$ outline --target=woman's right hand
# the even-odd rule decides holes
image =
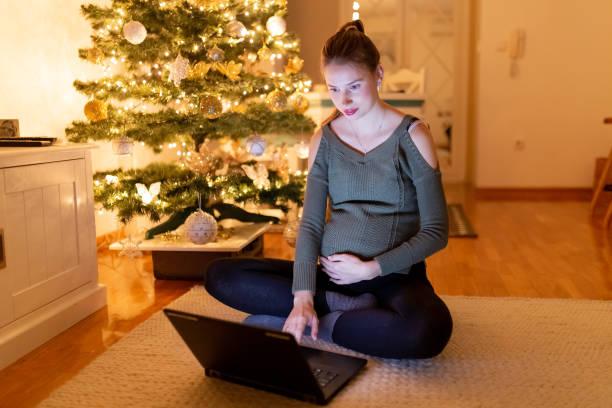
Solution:
[[[313,304],[313,296],[310,291],[304,290],[306,291],[299,291],[294,294],[294,306],[286,320],[282,330],[291,334],[296,338],[297,342],[299,342],[307,325],[311,327],[311,335],[314,340],[317,340],[318,328],[318,319]]]

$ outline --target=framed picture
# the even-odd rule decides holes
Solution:
[[[4,138],[9,137],[20,137],[19,128],[19,123],[18,119],[0,119],[0,137]]]

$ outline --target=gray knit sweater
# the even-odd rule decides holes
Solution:
[[[409,126],[416,118],[407,115],[390,136],[380,145],[364,155],[348,147],[332,131],[329,124],[323,126],[321,141],[313,164],[308,175],[303,214],[295,249],[293,284],[292,291],[308,290],[314,293],[316,285],[315,277],[319,255],[328,256],[337,253],[350,253],[364,260],[375,259],[379,264],[383,275],[394,273],[409,273],[412,265],[421,261],[446,246],[448,234],[448,219],[446,203],[439,168],[433,169],[421,155],[408,133]],[[331,203],[331,221],[325,222],[328,195]]]

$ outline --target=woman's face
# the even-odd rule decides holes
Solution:
[[[337,109],[350,119],[356,119],[364,116],[377,103],[378,99],[377,85],[378,81],[378,75],[374,72],[369,71],[366,67],[360,65],[349,63],[338,63],[332,62],[324,67],[324,75],[325,79],[331,99]]]

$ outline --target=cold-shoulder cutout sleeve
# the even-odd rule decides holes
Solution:
[[[430,165],[417,146],[407,129],[400,142],[407,154],[410,166],[410,176],[415,187],[420,220],[420,228],[418,232],[398,246],[375,257],[381,268],[382,275],[398,272],[407,271],[410,266],[424,260],[429,256],[442,249],[448,244],[448,217],[446,201],[442,184],[441,173],[437,162],[435,168]]]
[[[318,128],[311,139],[309,147],[308,166],[309,170],[311,168],[313,164],[316,157],[321,140],[322,136],[322,128]]]

